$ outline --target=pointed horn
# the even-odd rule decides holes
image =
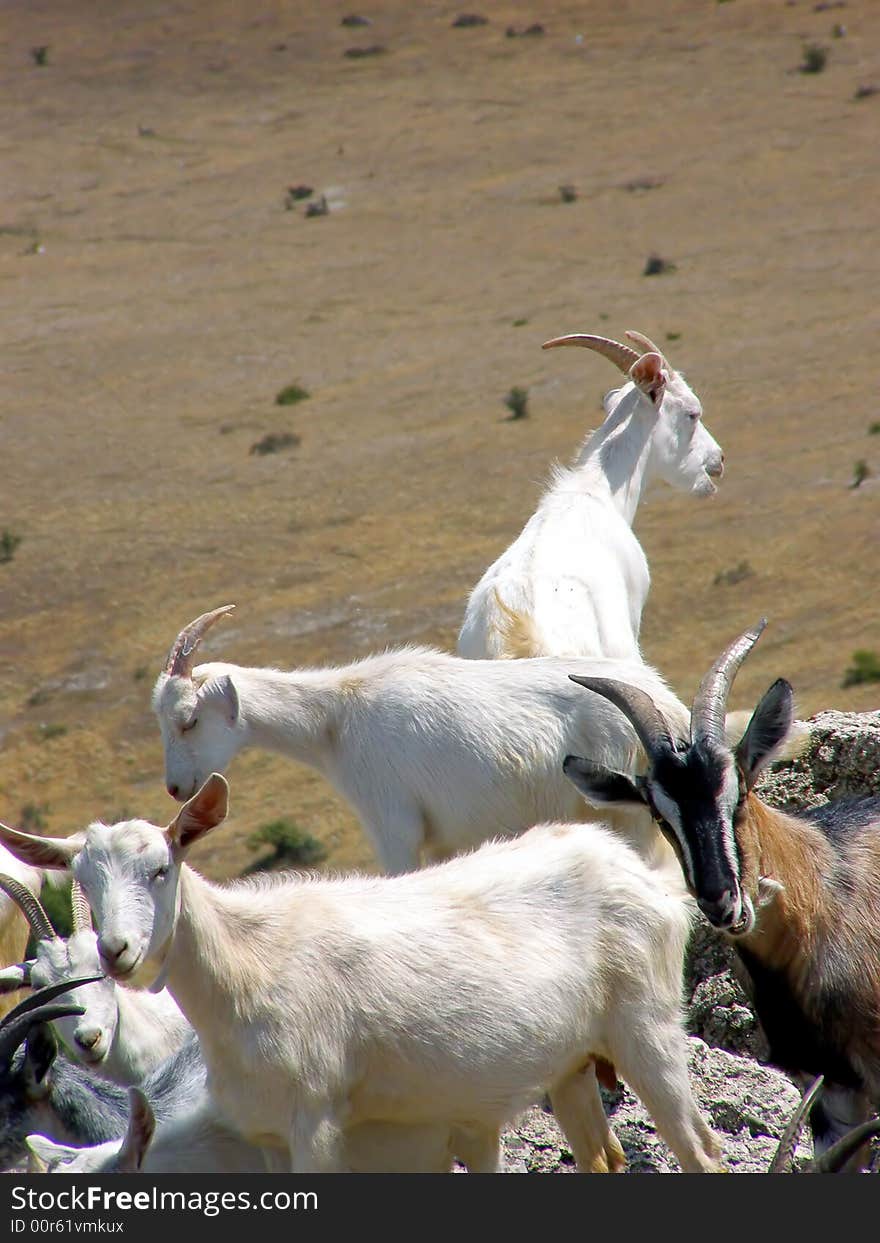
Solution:
[[[674,749],[674,744],[667,722],[651,699],[646,693],[631,685],[607,679],[588,677],[570,674],[570,680],[604,697],[616,706],[629,720],[650,760],[660,751]]]
[[[782,1173],[788,1170],[793,1159],[798,1137],[806,1117],[824,1085],[824,1076],[819,1074],[804,1094],[781,1137],[774,1156],[768,1168],[767,1173]]]
[[[703,739],[725,745],[725,723],[727,700],[733,681],[744,660],[760,637],[767,623],[767,618],[762,618],[757,625],[737,638],[727,647],[702,680],[693,703],[691,715],[691,735],[694,742]]]
[[[71,885],[72,930],[74,933],[92,929],[92,918],[91,909],[85,895],[79,883],[74,878]]]
[[[620,343],[603,337],[586,334],[571,334],[549,340],[542,344],[542,349],[574,345],[594,350],[610,360],[627,376],[634,363],[638,361],[639,356],[635,351]]]
[[[861,1146],[874,1136],[880,1134],[880,1118],[874,1118],[856,1126],[806,1167],[806,1173],[840,1173],[842,1168]]]
[[[654,353],[660,356],[666,369],[672,374],[673,370],[668,361],[663,351],[654,343],[648,338],[642,334],[634,331],[627,330],[625,334],[627,338],[639,345],[643,352],[648,353]]]
[[[190,678],[193,665],[193,656],[206,631],[220,618],[233,610],[236,605],[226,605],[201,615],[180,632],[168,655],[164,671],[170,676]]]
[[[34,1023],[51,1021],[67,1014],[85,1013],[84,1008],[66,1003],[47,1004],[66,993],[80,986],[100,980],[104,976],[96,975],[89,977],[82,977],[59,982],[36,991],[8,1012],[0,1021],[0,1066],[8,1062]]]
[[[85,1015],[86,1011],[84,1006],[58,1002],[44,1006],[33,1012],[20,1016],[17,1021],[0,1031],[0,1066],[8,1065],[16,1051],[27,1037],[34,1026],[43,1023],[49,1023],[62,1018]]]
[[[6,874],[0,873],[0,887],[21,909],[38,940],[55,940],[59,937],[39,900],[26,885],[17,879]]]

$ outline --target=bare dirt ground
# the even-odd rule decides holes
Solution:
[[[636,518],[654,580],[643,623],[643,651],[686,697],[723,643],[763,613],[772,623],[738,681],[738,704],[747,705],[778,675],[794,682],[802,716],[830,706],[862,711],[877,706],[880,685],[840,686],[854,648],[880,649],[880,436],[868,433],[878,411],[880,94],[855,98],[859,87],[880,86],[880,5],[853,0],[841,7],[779,0],[650,0],[480,4],[488,24],[454,29],[455,4],[370,0],[367,28],[342,27],[347,2],[7,0],[0,9],[0,304],[3,316],[0,528],[21,540],[0,571],[0,817],[16,824],[30,803],[51,832],[67,832],[94,817],[171,817],[149,688],[179,627],[204,610],[233,601],[238,611],[210,637],[208,653],[242,663],[339,663],[406,640],[453,646],[468,589],[529,517],[553,459],[567,460],[600,417],[599,397],[616,379],[606,361],[582,352],[541,353],[541,341],[564,332],[641,330],[663,344],[703,398],[707,424],[726,449],[728,470],[718,497],[702,504],[658,488]],[[328,842],[330,867],[373,864],[352,814],[317,775],[279,758],[241,755],[230,770],[234,816],[196,859],[210,875],[236,874],[249,860],[244,831],[282,814]],[[329,200],[330,214],[306,218],[304,199],[285,209],[286,189],[304,182]],[[514,384],[529,388],[530,418],[506,423],[503,397]],[[269,433],[298,435],[299,444],[261,456],[250,447]],[[823,72],[798,72],[807,43],[828,49]],[[298,381],[312,396],[294,407],[274,404],[276,392]],[[675,265],[661,276],[642,275],[651,252]],[[873,472],[858,489],[849,487],[859,459]],[[506,37],[540,20],[543,36]],[[741,583],[714,581],[747,562]],[[345,51],[377,45],[385,53],[352,58]]]

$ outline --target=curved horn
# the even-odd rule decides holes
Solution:
[[[607,338],[586,334],[570,334],[543,342],[542,349],[573,345],[591,349],[599,353],[610,360],[627,376],[634,363],[638,361],[639,355],[627,346]]]
[[[0,873],[0,887],[21,909],[38,940],[54,940],[59,938],[39,900],[26,885],[9,875]]]
[[[625,334],[627,338],[638,344],[644,353],[654,353],[659,355],[668,371],[672,373],[673,369],[670,365],[663,351],[654,343],[648,338],[642,334],[634,331],[627,330]]]
[[[92,929],[92,920],[91,909],[85,895],[79,883],[74,878],[71,885],[72,930],[74,933]]]
[[[839,1173],[846,1162],[867,1140],[880,1133],[880,1118],[874,1118],[856,1126],[806,1167],[806,1173]]]
[[[651,699],[646,693],[631,685],[607,679],[587,677],[570,674],[569,679],[602,696],[611,702],[626,716],[638,736],[650,760],[659,751],[674,749],[674,744],[667,722]]]
[[[180,632],[167,657],[165,671],[169,676],[190,677],[193,665],[193,656],[206,631],[220,618],[233,610],[236,605],[226,605],[203,614],[190,623]]]
[[[64,994],[80,986],[103,979],[101,974],[89,977],[81,977],[59,982],[36,991],[8,1012],[0,1021],[0,1065],[8,1061],[19,1046],[34,1022],[47,1022],[71,1013],[85,1013],[84,1008],[65,1003],[47,1004]],[[52,1010],[64,1012],[48,1014]]]
[[[819,1074],[804,1094],[782,1135],[773,1158],[768,1168],[767,1173],[779,1173],[786,1172],[792,1162],[799,1134],[808,1113],[818,1096],[824,1084],[824,1075]]]
[[[760,637],[767,623],[767,618],[762,618],[757,625],[730,643],[702,680],[694,700],[691,715],[691,737],[694,742],[703,739],[717,743],[725,744],[725,720],[727,700],[734,678],[746,657]]]

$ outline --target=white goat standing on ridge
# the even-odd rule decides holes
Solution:
[[[713,494],[723,470],[723,452],[701,421],[701,404],[680,373],[675,372],[656,345],[640,334],[628,331],[627,336],[645,350],[641,355],[623,344],[598,336],[576,334],[547,341],[543,348],[572,345],[593,349],[613,361],[628,378],[626,385],[605,395],[606,420],[586,441],[573,467],[557,469],[552,483],[519,536],[489,568],[471,593],[458,641],[458,654],[471,660],[543,656],[640,658],[639,635],[641,616],[650,585],[648,562],[631,526],[645,486],[655,477],[702,498]]]
[[[283,671],[214,662],[193,667],[193,655],[205,631],[234,606],[225,606],[197,618],[180,633],[157,680],[152,699],[164,742],[167,789],[180,802],[190,798],[213,771],[223,772],[237,752],[250,745],[276,751],[319,770],[355,809],[385,872],[400,873],[419,867],[421,855],[443,859],[495,836],[513,836],[540,822],[584,820],[591,815],[561,770],[566,753],[589,754],[605,765],[633,775],[641,752],[631,724],[601,696],[580,695],[567,677],[571,672],[634,683],[661,705],[672,731],[686,736],[690,714],[655,670],[640,661],[598,660],[468,661],[432,649],[406,648],[367,658],[341,668]],[[633,841],[641,849],[668,849],[645,812],[631,818]]]
[[[546,1090],[581,1171],[619,1169],[624,1155],[608,1125],[597,1086],[597,1063],[611,1062],[642,1100],[685,1171],[718,1171],[720,1149],[692,1097],[680,1009],[682,963],[693,912],[680,880],[672,887],[616,836],[595,825],[541,825],[512,840],[487,843],[474,852],[404,876],[315,879],[292,875],[222,886],[209,883],[184,862],[191,847],[227,816],[226,780],[214,773],[165,830],[140,819],[109,826],[98,823],[67,839],[38,838],[0,826],[0,838],[23,857],[44,866],[73,870],[96,916],[101,958],[115,979],[166,984],[197,1032],[208,1071],[208,1091],[222,1114],[250,1143],[278,1149],[294,1172],[331,1172],[349,1169],[345,1145],[350,1129],[366,1124],[440,1128],[460,1140],[471,1130],[479,1151],[464,1158],[470,1167],[492,1172],[500,1163],[500,1130]]]
[[[124,1086],[139,1084],[192,1036],[192,1029],[166,989],[154,994],[122,987],[107,977],[80,987],[72,1001],[84,1009],[84,1013],[55,1020],[53,1026],[68,1052],[97,1075]],[[19,905],[37,939],[34,960],[0,970],[0,995],[16,987],[42,988],[73,978],[104,975],[88,903],[75,880],[72,886],[72,930],[69,938],[58,937],[40,900],[14,878],[0,873],[0,888]]]

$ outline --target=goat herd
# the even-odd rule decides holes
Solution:
[[[486,572],[469,599],[456,655],[410,646],[334,668],[289,671],[193,661],[203,636],[232,606],[207,612],[180,631],[152,693],[164,745],[167,791],[183,805],[168,828],[136,819],[52,839],[1,826],[0,887],[16,904],[0,989],[33,989],[0,1023],[0,1166],[59,1172],[450,1171],[456,1161],[474,1173],[499,1170],[501,1129],[546,1093],[580,1171],[621,1171],[625,1155],[607,1120],[598,1086],[622,1078],[644,1103],[684,1172],[721,1171],[721,1151],[691,1092],[681,1011],[683,961],[696,910],[736,948],[775,1062],[806,1091],[794,1127],[809,1113],[817,1170],[867,1168],[880,1085],[880,799],[847,800],[797,819],[768,808],[753,792],[757,776],[783,746],[793,723],[792,688],[781,678],[769,688],[742,731],[727,714],[729,687],[764,623],[731,642],[703,679],[690,712],[640,654],[638,635],[650,574],[631,524],[645,485],[655,477],[702,497],[714,493],[724,455],[702,422],[698,398],[650,339],[628,332],[636,347],[582,334],[546,342],[587,347],[607,357],[626,377],[605,399],[605,418],[569,469],[559,471],[520,535]],[[244,746],[270,749],[316,768],[355,809],[386,876],[316,877],[287,872],[215,886],[187,865],[190,848],[226,818],[228,787],[221,773]],[[72,875],[73,933],[60,939],[36,896],[48,875]],[[33,959],[21,960],[28,929],[36,939]]]

